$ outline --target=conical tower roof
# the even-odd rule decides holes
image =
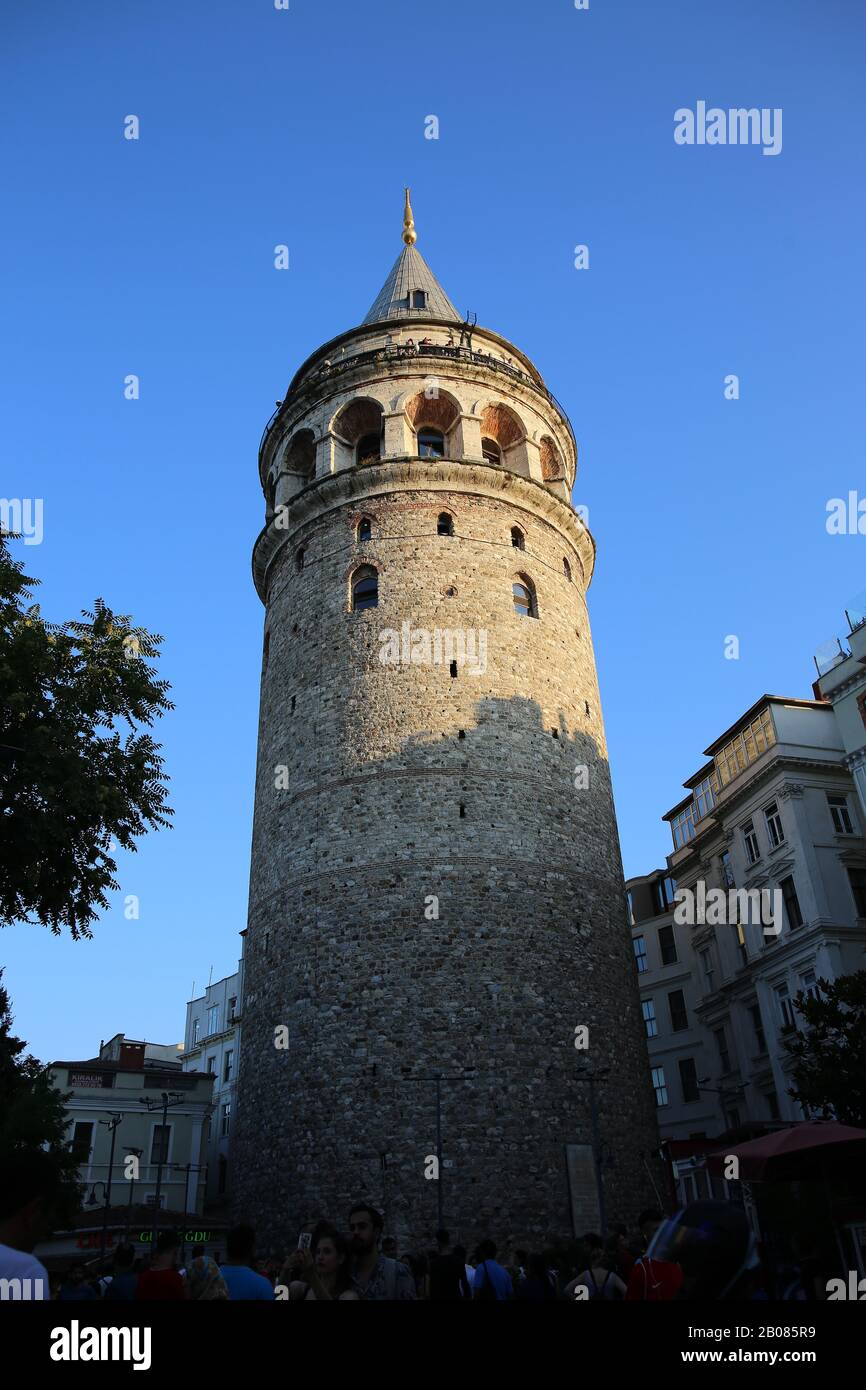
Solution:
[[[462,319],[415,245],[416,235],[407,188],[405,204],[403,239],[406,244],[391,269],[387,278],[363,322],[367,324],[397,318],[439,318],[461,323]]]

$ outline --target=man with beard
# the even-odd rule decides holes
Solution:
[[[377,1301],[412,1300],[416,1297],[414,1281],[409,1270],[404,1264],[379,1253],[379,1242],[383,1226],[383,1219],[380,1213],[368,1204],[361,1203],[354,1206],[350,1212],[348,1220],[352,1261],[352,1285],[360,1299]]]

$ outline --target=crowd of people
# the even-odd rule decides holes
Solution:
[[[296,1250],[279,1256],[257,1254],[255,1231],[248,1225],[234,1226],[219,1249],[223,1259],[200,1250],[187,1260],[177,1231],[163,1229],[145,1258],[122,1244],[109,1259],[71,1265],[62,1275],[50,1275],[32,1251],[49,1231],[46,1200],[38,1171],[40,1155],[5,1164],[0,1189],[0,1297],[55,1298],[60,1302],[103,1300],[111,1302],[195,1301],[554,1301],[659,1302],[683,1299],[821,1298],[826,1270],[767,1269],[742,1207],[732,1203],[697,1201],[666,1220],[658,1209],[642,1210],[632,1233],[618,1225],[605,1238],[593,1231],[559,1250],[529,1252],[510,1242],[501,1249],[487,1236],[470,1252],[439,1229],[434,1249],[400,1252],[395,1236],[385,1234],[382,1214],[368,1202],[359,1202],[349,1211],[344,1229],[324,1220],[300,1236]]]
[[[509,1247],[500,1253],[494,1240],[484,1238],[470,1256],[464,1246],[452,1243],[447,1229],[436,1232],[436,1247],[422,1253],[400,1252],[394,1237],[383,1236],[382,1215],[370,1204],[360,1203],[349,1213],[346,1232],[323,1220],[300,1239],[298,1248],[284,1258],[257,1256],[254,1228],[243,1224],[228,1231],[223,1260],[200,1251],[184,1262],[177,1231],[160,1231],[152,1255],[138,1258],[132,1246],[120,1245],[109,1262],[76,1263],[64,1275],[46,1279],[49,1296],[60,1301],[309,1301],[595,1301],[667,1301],[687,1297],[726,1297],[733,1273],[739,1298],[764,1298],[759,1261],[748,1259],[748,1239],[743,1246],[737,1233],[733,1246],[715,1231],[714,1260],[702,1271],[704,1284],[669,1255],[676,1252],[654,1238],[666,1224],[659,1210],[643,1210],[632,1238],[622,1225],[606,1239],[591,1231],[572,1246],[572,1261],[566,1268],[550,1254]],[[705,1286],[708,1271],[713,1285]]]

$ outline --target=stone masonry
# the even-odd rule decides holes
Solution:
[[[577,460],[571,428],[528,359],[498,335],[475,328],[471,349],[457,345],[458,325],[422,316],[367,324],[320,349],[299,371],[263,441],[259,460],[268,516],[254,553],[254,577],[266,609],[238,1115],[231,1156],[235,1217],[254,1221],[262,1250],[294,1246],[298,1231],[323,1215],[344,1226],[350,1204],[361,1197],[380,1205],[402,1248],[427,1247],[438,1222],[439,1183],[445,1225],[468,1245],[484,1234],[534,1247],[572,1237],[572,1220],[597,1210],[594,1183],[567,1178],[566,1145],[593,1146],[601,1164],[606,1218],[633,1221],[640,1205],[655,1201],[657,1131],[624,899],[620,854],[586,599],[595,546],[569,501]],[[378,605],[353,612],[351,588],[361,565],[376,573]],[[436,1154],[436,1075],[441,1074],[442,1167],[438,1181],[425,1176]],[[429,427],[444,436],[444,457],[421,457],[418,434]],[[516,611],[513,584],[532,593],[536,617]],[[575,1028],[589,1028],[588,1048],[575,1048]],[[288,1047],[274,1045],[278,1027],[288,1029]],[[477,659],[462,660],[464,638]]]

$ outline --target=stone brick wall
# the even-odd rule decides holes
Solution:
[[[437,1182],[424,1177],[436,1145],[435,1074],[442,1074],[443,1217],[453,1236],[471,1244],[483,1234],[533,1247],[572,1235],[565,1146],[593,1142],[588,1074],[594,1074],[608,1219],[632,1220],[653,1195],[640,1154],[658,1143],[626,911],[623,880],[585,592],[592,563],[592,544],[571,509],[537,481],[484,463],[397,458],[319,478],[293,503],[287,528],[260,539],[256,574],[267,605],[238,1117],[231,1158],[235,1215],[256,1222],[262,1248],[294,1243],[299,1229],[323,1215],[343,1225],[351,1202],[363,1197],[386,1207],[387,1226],[407,1248],[428,1246],[437,1225]],[[474,669],[445,660],[382,662],[389,630],[401,648],[404,622],[412,633],[460,630],[487,647]],[[361,563],[379,571],[378,607],[351,612],[351,577]],[[537,597],[537,619],[516,614],[511,587],[518,575],[530,579]],[[589,1050],[576,1051],[574,1029],[589,1027]],[[453,537],[436,534],[441,512],[453,517]],[[360,518],[371,519],[371,540],[356,541]],[[278,1026],[288,1028],[288,1049],[273,1045]],[[511,544],[515,525],[526,537],[522,551]]]

